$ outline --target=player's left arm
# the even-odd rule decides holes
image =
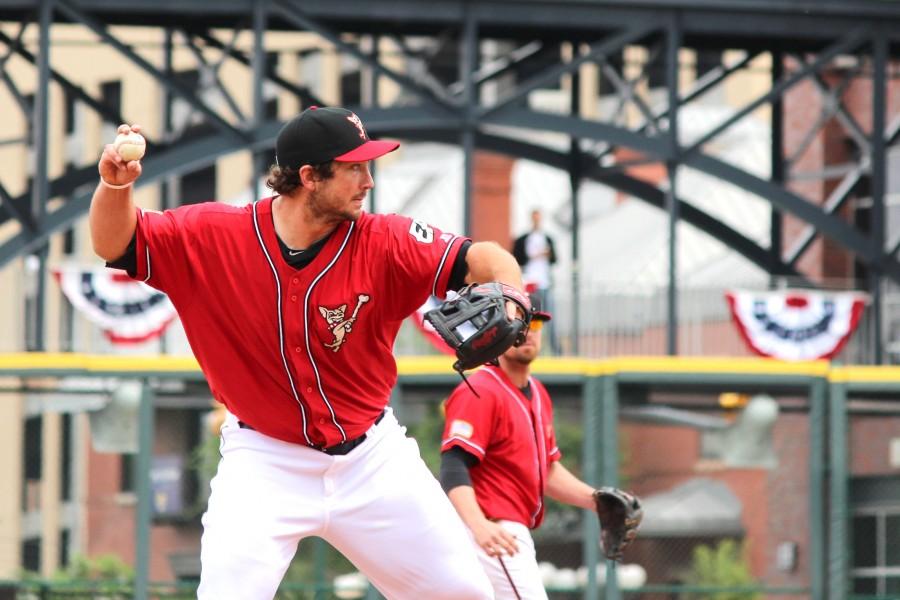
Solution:
[[[465,257],[468,270],[465,280],[468,284],[473,282],[482,283],[494,281],[502,282],[523,291],[523,286],[521,270],[513,255],[508,252],[495,242],[476,242],[471,244]]]
[[[562,465],[559,461],[555,461],[549,466],[546,484],[545,493],[552,498],[563,503],[572,505],[591,510],[595,510],[595,503],[593,497],[594,488],[590,486],[578,478]]]

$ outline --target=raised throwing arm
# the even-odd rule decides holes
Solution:
[[[141,175],[141,163],[136,160],[126,162],[121,158],[112,144],[107,144],[99,160],[98,168],[101,180],[96,189],[92,198],[89,214],[89,221],[92,245],[95,253],[101,258],[107,261],[114,261],[124,254],[134,234],[136,225],[136,215],[132,195],[133,183]],[[140,125],[119,125],[118,133],[139,132]]]

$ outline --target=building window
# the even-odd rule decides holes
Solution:
[[[23,541],[22,546],[22,567],[27,571],[36,572],[40,572],[41,540],[38,538],[30,538]]]
[[[121,114],[122,90],[122,86],[120,81],[103,82],[100,87],[101,103],[108,107],[110,111],[116,114]],[[103,140],[111,140],[115,137],[119,123],[115,123],[105,120],[102,125],[101,135]]]
[[[73,476],[73,417],[71,413],[63,413],[61,416],[61,447],[60,451],[61,457],[61,475],[60,498],[63,501],[68,501],[72,499]]]
[[[852,528],[853,553],[852,570],[852,591],[857,594],[869,594],[893,597],[900,592],[900,525],[900,506],[859,509],[853,517]]]
[[[214,163],[208,166],[186,174],[180,180],[180,204],[185,205],[211,201],[216,199],[216,165]]]
[[[132,493],[136,491],[134,474],[135,466],[135,454],[122,454],[120,464],[120,492]]]
[[[40,506],[40,489],[42,473],[42,416],[37,416],[25,419],[25,428],[23,444],[24,448],[23,454],[25,482],[23,489],[22,507],[24,511],[38,510]]]
[[[65,567],[69,565],[71,536],[69,529],[64,529],[60,531],[59,550],[59,563],[60,567]]]

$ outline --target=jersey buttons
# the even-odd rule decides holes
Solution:
[[[299,353],[303,350],[300,349],[302,348],[298,346],[295,348],[295,352]]]
[[[295,302],[297,301],[297,297],[296,295],[292,295],[291,297],[291,301]]]
[[[292,284],[298,284],[299,282],[299,278],[297,277],[292,278]]]
[[[307,393],[312,393],[313,390],[312,387],[307,387]]]

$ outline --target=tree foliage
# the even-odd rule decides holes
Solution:
[[[696,586],[723,588],[746,588],[755,585],[746,556],[746,546],[732,539],[724,539],[715,546],[703,545],[694,548],[692,559],[692,568],[686,579],[688,584]],[[734,590],[692,594],[690,598],[697,600],[755,600],[761,597],[758,592]]]

